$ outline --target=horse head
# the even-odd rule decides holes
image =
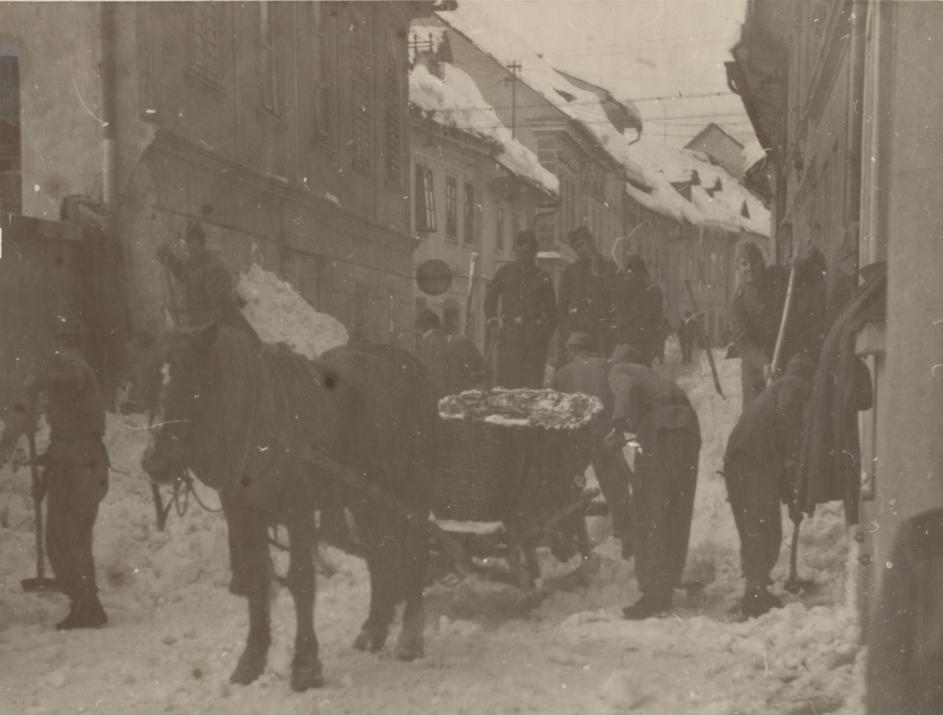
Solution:
[[[193,444],[194,425],[199,418],[202,402],[205,398],[214,360],[213,350],[217,335],[217,328],[212,326],[199,332],[176,332],[168,336],[156,352],[147,372],[143,396],[150,419],[148,443],[141,462],[143,468],[154,482],[170,483],[189,466]]]

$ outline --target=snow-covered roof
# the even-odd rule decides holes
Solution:
[[[564,77],[546,60],[530,49],[522,38],[506,28],[484,3],[460,3],[456,10],[436,13],[441,20],[468,38],[483,51],[505,66],[515,61],[520,64],[519,78],[564,114],[580,123],[606,152],[621,164],[626,160],[627,140],[610,122],[596,93],[579,88]]]
[[[438,122],[496,142],[501,148],[495,160],[512,173],[532,183],[550,194],[559,195],[559,179],[542,166],[534,152],[512,137],[510,130],[501,122],[493,108],[485,100],[474,81],[468,74],[449,63],[442,63],[443,79],[431,74],[425,65],[419,63],[410,71],[409,84],[409,99],[411,104],[429,113]]]
[[[610,122],[596,93],[577,87],[528,46],[523,39],[503,26],[486,3],[461,3],[456,10],[436,13],[442,21],[465,36],[484,52],[506,67],[511,62],[520,62],[519,78],[559,110],[582,125],[606,152],[624,167],[628,180],[626,190],[629,195],[647,208],[674,219],[736,231],[744,230],[762,235],[770,235],[770,214],[760,200],[741,185],[727,172],[691,151],[669,148],[644,137],[633,143]],[[690,185],[690,200],[671,184],[690,184],[693,177],[692,170],[696,170],[701,183]],[[721,189],[713,190],[719,178]]]
[[[712,226],[735,231],[742,230],[766,236],[770,235],[770,214],[761,201],[725,170],[693,151],[668,147],[644,136],[640,140],[628,147],[629,162],[626,166],[629,180],[626,185],[627,193],[645,207],[664,215],[698,225]],[[681,193],[675,184],[690,190],[690,199]],[[651,191],[642,190],[642,185]]]

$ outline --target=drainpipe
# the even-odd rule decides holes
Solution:
[[[102,153],[102,202],[112,210],[116,199],[117,141],[115,96],[116,72],[116,56],[115,47],[117,34],[115,14],[119,6],[115,3],[102,1],[99,5],[101,63],[100,67],[101,87],[101,103],[103,130]]]
[[[853,256],[855,271],[858,267],[859,239],[861,202],[860,198],[861,186],[861,159],[864,113],[864,61],[866,21],[868,9],[867,1],[853,0],[849,4],[849,8],[853,15],[851,22],[851,44],[849,50],[850,67],[848,108],[845,155],[845,191],[844,212],[845,224],[854,235],[844,238],[843,243],[852,243],[842,247],[842,260],[849,255]]]

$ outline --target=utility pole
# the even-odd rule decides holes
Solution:
[[[511,129],[512,133],[512,139],[516,138],[516,93],[518,72],[520,71],[522,67],[520,63],[516,61],[509,63],[508,68],[512,76],[510,79],[512,90],[512,102],[511,106],[512,114],[512,125]]]

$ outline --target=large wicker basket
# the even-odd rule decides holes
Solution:
[[[527,522],[573,498],[576,478],[583,473],[589,462],[590,426],[569,430],[548,430],[532,427],[510,427],[463,420],[441,419],[439,432],[441,460],[435,486],[434,514],[437,518],[464,521],[503,521],[507,523]]]

